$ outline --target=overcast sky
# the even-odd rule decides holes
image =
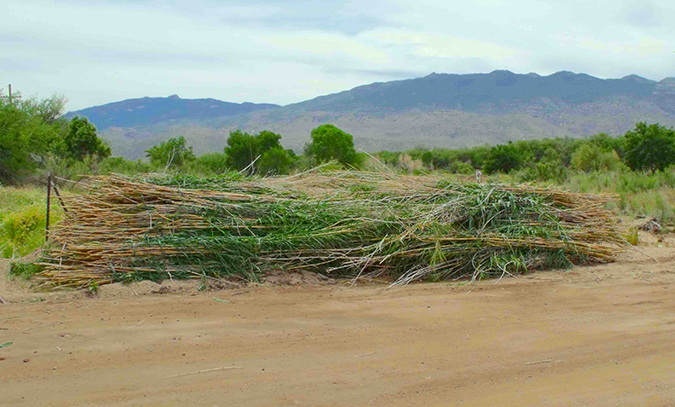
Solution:
[[[67,96],[69,111],[134,97],[179,95],[184,98],[214,98],[227,101],[288,104],[370,83],[423,76],[432,73],[470,73],[506,69],[519,73],[535,72],[545,75],[564,70],[586,73],[604,78],[635,74],[656,80],[675,75],[675,0],[633,1],[550,0],[536,1],[362,0],[358,1],[260,0],[237,1],[76,0],[67,1],[7,0],[0,7],[0,89],[10,83],[25,95],[49,96],[55,92]]]

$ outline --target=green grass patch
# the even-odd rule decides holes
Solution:
[[[14,262],[10,264],[9,278],[18,278],[24,280],[29,280],[36,274],[44,270],[44,266],[37,265],[33,263]]]
[[[46,210],[46,191],[40,188],[28,187],[17,188],[11,187],[0,187],[0,257],[9,258],[21,257],[32,252],[44,244],[45,238]],[[51,205],[50,224],[54,225],[63,218],[63,211],[54,197]]]

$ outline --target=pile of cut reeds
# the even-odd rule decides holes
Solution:
[[[392,174],[348,171],[257,179],[230,176],[210,178],[148,176],[132,178],[116,175],[92,177],[85,184],[85,193],[66,196],[67,217],[51,234],[52,243],[42,264],[44,270],[37,276],[46,285],[83,288],[95,281],[99,284],[147,279],[229,277],[258,282],[270,270],[308,270],[331,277],[386,276],[399,285],[418,280],[437,280],[465,277],[475,279],[513,275],[537,269],[561,268],[576,264],[612,261],[622,241],[614,216],[603,207],[614,196],[582,194],[526,186],[454,183],[432,176],[408,176]]]

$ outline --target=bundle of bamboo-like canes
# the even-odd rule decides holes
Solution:
[[[45,269],[37,276],[46,284],[63,287],[84,287],[94,281],[98,284],[145,279],[227,277],[258,281],[268,270],[308,270],[334,277],[388,276],[397,284],[423,279],[435,280],[467,276],[473,279],[516,274],[535,269],[559,268],[582,262],[611,262],[622,240],[615,221],[604,205],[612,196],[582,194],[525,186],[453,183],[434,177],[346,171],[317,174],[304,174],[280,178],[244,179],[237,176],[210,178],[148,176],[132,178],[116,175],[93,177],[86,181],[84,193],[66,195],[67,218],[51,234],[52,244],[41,264]]]

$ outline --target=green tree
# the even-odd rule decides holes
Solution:
[[[626,163],[631,169],[636,170],[662,171],[667,167],[675,163],[675,130],[664,127],[657,124],[648,125],[644,122],[638,122],[634,130],[630,131],[625,134],[625,149],[623,157]]]
[[[63,114],[65,111],[67,100],[64,96],[54,94],[52,97],[44,99],[39,99],[35,97],[20,101],[21,109],[27,112],[32,116],[39,118],[44,124],[53,124],[60,121],[65,124],[67,124],[67,120],[63,118]]]
[[[274,172],[279,174],[286,173],[290,170],[293,160],[292,156],[280,145],[281,135],[267,130],[262,131],[256,135],[252,135],[238,130],[230,133],[225,150],[227,156],[228,164],[240,171],[248,167],[251,174],[258,172],[262,174],[266,174],[270,172]],[[255,161],[256,165],[250,165]]]
[[[46,156],[56,153],[57,148],[61,143],[62,134],[67,128],[67,121],[60,116],[63,110],[64,99],[56,96],[41,101],[36,98],[24,100],[18,91],[12,97],[11,104],[8,97],[0,93],[0,183],[13,183],[19,181],[22,176],[27,175],[38,168]]]
[[[523,165],[523,154],[514,143],[511,142],[505,145],[498,145],[491,148],[488,153],[482,168],[487,174],[498,172],[508,173],[512,170],[517,170]]]
[[[4,96],[0,89],[0,181],[6,183],[17,182],[23,176],[40,169],[52,170],[57,167],[67,171],[77,165],[82,165],[83,160],[87,160],[86,165],[96,164],[100,159],[110,156],[110,148],[98,138],[95,127],[84,118],[77,117],[71,120],[64,118],[63,113],[65,109],[66,99],[58,94],[46,99],[32,98],[24,99],[18,91],[12,95],[11,104],[8,96]]]
[[[587,172],[603,170],[613,170],[617,169],[622,165],[618,155],[615,150],[607,151],[599,145],[594,143],[587,143],[577,149],[572,156],[572,160],[571,167],[577,170]]]
[[[222,153],[208,153],[199,157],[193,162],[189,171],[193,170],[198,173],[207,175],[210,174],[221,174],[227,172],[230,168],[226,155]]]
[[[289,172],[293,163],[292,157],[287,150],[285,150],[279,146],[276,146],[263,153],[258,162],[258,172],[263,175],[285,174]]]
[[[227,143],[228,145],[224,151],[227,156],[228,165],[237,169],[238,170],[242,170],[250,165],[259,155],[259,144],[257,138],[253,135],[241,131],[241,130],[237,130],[230,133]]]
[[[30,117],[24,112],[8,104],[5,104],[0,107],[0,182],[7,183],[12,183],[20,175],[20,172],[28,171],[34,168],[36,164],[31,155],[31,134],[27,129],[30,122]]]
[[[187,147],[187,142],[183,136],[169,139],[156,146],[154,146],[146,151],[146,155],[150,160],[152,165],[164,167],[180,167],[187,163],[195,160],[196,158],[192,150],[192,147]]]
[[[312,130],[311,135],[312,142],[305,146],[305,153],[309,156],[313,157],[318,161],[329,161],[334,159],[343,164],[355,165],[358,157],[354,148],[353,136],[331,124],[324,124]]]
[[[260,153],[264,153],[274,148],[282,147],[280,146],[281,135],[267,130],[263,130],[258,134],[255,137],[257,141],[258,147]]]
[[[90,156],[102,159],[109,157],[111,154],[111,150],[97,135],[97,128],[85,118],[76,116],[70,121],[69,128],[63,139],[63,154],[66,158],[78,161],[83,161],[85,157]]]
[[[598,133],[588,138],[589,143],[598,147],[605,152],[610,152],[615,151],[620,156],[622,156],[624,150],[624,146],[625,140],[623,137],[613,137],[606,133]]]

